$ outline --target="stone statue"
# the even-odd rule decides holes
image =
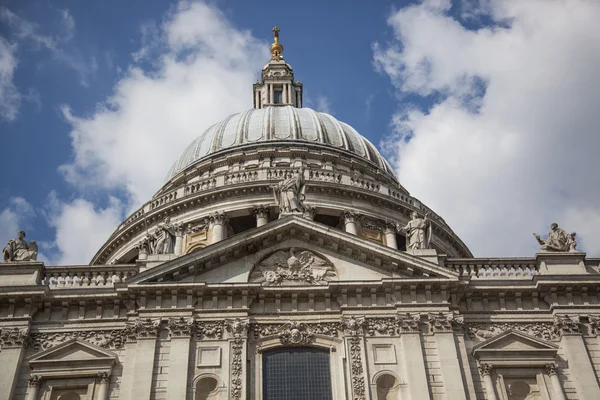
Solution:
[[[535,233],[533,234],[541,246],[540,251],[558,252],[577,252],[576,248],[577,244],[575,239],[576,233],[574,232],[569,234],[564,230],[558,227],[558,223],[551,223],[551,230],[546,240],[542,239],[541,236]]]
[[[154,233],[153,238],[152,254],[170,254],[174,253],[175,236],[176,234],[175,230],[175,226],[170,223],[170,219],[171,218],[167,217],[162,224],[158,227]]]
[[[304,193],[305,189],[304,170],[302,167],[300,170],[296,172],[290,177],[281,181],[276,185],[270,186],[274,191],[275,199],[280,209],[280,214],[303,213],[305,208],[303,202],[305,197]]]
[[[416,212],[411,212],[411,219],[406,226],[402,227],[397,223],[397,230],[401,232],[406,232],[407,236],[406,248],[411,250],[428,249],[431,240],[432,230],[430,221],[428,219],[428,213],[426,213],[424,218],[420,218]]]
[[[38,248],[35,241],[26,242],[24,239],[27,234],[23,231],[18,231],[18,238],[9,240],[3,251],[3,256],[4,262],[31,261],[37,260]]]

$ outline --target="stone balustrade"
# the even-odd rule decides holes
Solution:
[[[91,287],[99,287],[114,286],[114,284],[124,282],[137,274],[140,269],[134,265],[108,265],[106,266],[69,266],[65,267],[61,266],[49,266],[44,268],[42,276],[41,284],[46,285],[53,289]]]
[[[457,272],[462,276],[467,276],[476,279],[530,279],[539,274],[539,271],[535,259],[519,260],[503,260],[499,259],[491,260],[484,260],[478,259],[472,260],[463,259],[459,260],[449,260],[446,266]]]

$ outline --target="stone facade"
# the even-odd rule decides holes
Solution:
[[[301,107],[301,84],[294,81],[277,38],[272,47],[273,57],[262,73],[263,81],[254,85],[255,107],[263,112],[259,126],[245,113],[248,123],[229,129],[226,121],[215,128],[207,155],[191,162],[184,156],[169,174],[168,181],[149,202],[124,220],[87,266],[47,266],[32,259],[7,258],[0,268],[0,400],[43,400],[272,399],[268,364],[281,350],[312,351],[329,367],[318,372],[329,379],[322,398],[341,400],[502,399],[587,400],[600,399],[600,288],[599,259],[589,258],[570,242],[566,251],[543,251],[529,258],[476,259],[443,219],[404,190],[377,150],[332,117],[313,112],[299,113],[285,108]],[[272,84],[288,83],[282,103],[273,102]],[[311,125],[315,130],[315,140],[304,139]],[[10,255],[26,245],[14,240]],[[338,134],[344,145],[336,146],[332,134]],[[227,136],[239,138],[225,146]],[[547,250],[549,239],[538,238]],[[193,145],[201,150],[204,139]]]

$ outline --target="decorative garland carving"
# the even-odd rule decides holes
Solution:
[[[546,340],[557,340],[558,336],[554,328],[553,323],[546,322],[528,323],[516,323],[508,323],[482,324],[478,323],[472,324],[465,324],[465,328],[471,339],[478,339],[485,340],[493,337],[507,330],[513,330],[521,332],[531,336],[537,337]]]
[[[555,314],[554,321],[554,328],[557,333],[561,335],[568,334],[581,334],[581,324],[579,316],[572,316],[564,315],[560,316]]]
[[[357,336],[353,336],[348,339],[350,346],[351,369],[352,379],[353,400],[365,400],[365,387],[364,374],[362,362],[361,337]]]
[[[233,356],[231,362],[231,398],[238,399],[242,397],[242,393],[243,387],[242,383],[243,369],[243,352],[244,342],[247,337],[249,326],[249,320],[237,318],[234,320],[227,320],[225,326],[226,330],[234,337],[231,343]]]
[[[251,328],[254,333],[254,338],[273,336],[279,336],[282,344],[301,344],[310,343],[316,334],[333,337],[337,337],[338,333],[341,328],[341,324],[336,322],[329,322],[314,324],[296,322],[295,320],[284,324],[252,324]]]
[[[197,335],[203,338],[214,339],[223,339],[223,334],[225,330],[225,321],[208,322],[202,321],[196,321],[196,329]]]
[[[452,313],[438,313],[428,313],[428,321],[430,332],[436,333],[439,332],[453,332],[455,326],[462,326],[464,323],[464,317],[460,316],[456,316]]]
[[[117,330],[83,331],[64,332],[52,333],[35,333],[31,335],[32,341],[32,346],[35,351],[43,350],[47,349],[71,339],[79,339],[104,348],[109,348],[118,349],[123,347],[127,339],[126,329]]]
[[[25,347],[30,343],[29,329],[26,327],[16,327],[10,328],[6,327],[1,329],[0,336],[0,348],[17,347]]]
[[[233,320],[227,320],[225,326],[227,331],[231,333],[235,338],[242,337],[247,337],[249,325],[249,320],[237,318]]]
[[[416,333],[420,332],[420,314],[416,313],[412,314],[408,313],[406,314],[398,314],[395,318],[397,326],[399,329],[400,333]]]
[[[193,318],[186,319],[182,317],[177,319],[173,319],[169,320],[168,325],[169,332],[171,337],[189,337],[194,333],[195,323]]]
[[[390,317],[388,318],[385,317],[381,318],[367,318],[367,325],[366,329],[369,336],[382,335],[391,336],[397,334],[397,326],[395,318]]]

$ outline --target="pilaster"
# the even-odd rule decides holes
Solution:
[[[411,397],[415,399],[426,399],[430,398],[427,376],[425,368],[425,362],[421,340],[420,321],[420,314],[398,314],[396,320],[401,336],[401,344],[405,355],[404,360],[407,373],[407,380]]]
[[[129,391],[122,393],[123,397],[132,400],[148,400],[151,394],[152,380],[157,337],[161,321],[146,319],[144,320],[138,320],[130,324],[127,328],[127,336],[129,340],[135,340],[137,343],[133,349],[128,347],[127,351],[134,350],[132,357],[126,356],[126,360],[130,364],[125,366],[125,370],[123,375],[123,379],[128,378],[130,382],[124,385]]]
[[[171,356],[169,359],[169,367],[167,385],[167,400],[180,400],[186,398],[188,383],[188,374],[191,336],[193,333],[195,324],[193,318],[186,319],[180,318],[170,320],[168,324],[171,340]]]
[[[8,400],[12,399],[25,349],[29,342],[29,331],[28,327],[3,327],[0,333],[0,389],[0,400]]]

